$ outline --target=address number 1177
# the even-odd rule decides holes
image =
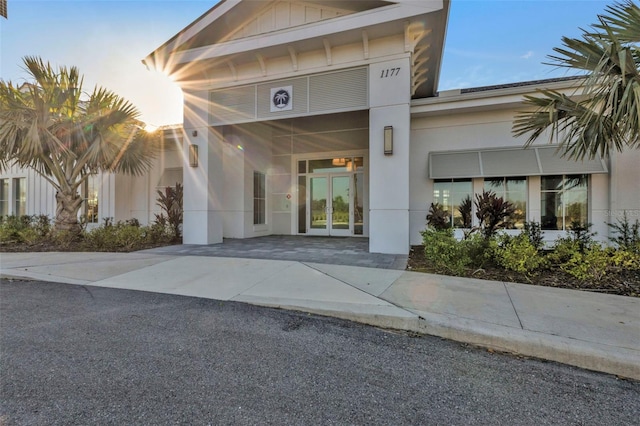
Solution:
[[[399,73],[401,68],[399,67],[395,68],[390,68],[381,70],[381,73],[380,78],[385,78],[397,76]]]

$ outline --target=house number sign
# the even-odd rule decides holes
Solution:
[[[386,78],[393,77],[398,75],[401,69],[402,68],[399,67],[395,68],[389,68],[381,70],[381,73],[380,78]]]

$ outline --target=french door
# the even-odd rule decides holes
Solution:
[[[308,175],[307,180],[308,195],[307,206],[308,217],[307,218],[308,234],[313,235],[348,236],[354,235],[356,212],[359,209],[355,206],[357,199],[356,195],[357,187],[356,173],[327,173],[326,174]]]

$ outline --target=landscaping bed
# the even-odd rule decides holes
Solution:
[[[520,283],[553,287],[573,289],[606,294],[636,297],[640,297],[640,270],[622,270],[606,273],[599,281],[589,280],[580,280],[559,269],[544,270],[533,276],[528,276],[493,265],[487,266],[480,268],[468,268],[463,276],[472,278]],[[411,246],[406,270],[418,272],[443,274],[443,271],[435,269],[425,256],[425,247],[421,245]]]

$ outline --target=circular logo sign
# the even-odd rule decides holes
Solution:
[[[279,109],[283,109],[287,107],[289,104],[291,98],[290,94],[287,90],[283,89],[279,89],[274,93],[272,101],[274,106]]]

